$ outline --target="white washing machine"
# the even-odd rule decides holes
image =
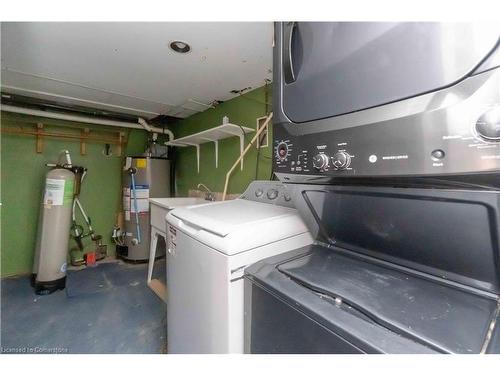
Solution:
[[[168,295],[167,312],[168,334],[168,353],[244,353],[244,297],[243,269],[262,259],[311,244],[313,240],[306,226],[298,215],[285,188],[279,182],[267,181],[256,181],[251,183],[243,195],[238,199],[175,209],[167,214],[167,281]]]

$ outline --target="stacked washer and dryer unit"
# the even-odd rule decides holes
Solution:
[[[400,23],[333,23],[288,22],[275,24],[274,73],[274,171],[293,198],[294,203],[316,240],[314,244],[260,261],[245,270],[245,351],[251,353],[500,353],[500,189],[500,54],[498,25],[478,24]]]

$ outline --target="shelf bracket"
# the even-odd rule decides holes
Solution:
[[[213,139],[205,137],[200,138],[203,139],[207,141],[212,142],[214,143],[215,151],[215,167],[218,168],[218,141],[217,139]]]
[[[218,168],[218,141],[216,140],[214,141],[212,142],[214,142],[215,152],[215,167]]]
[[[200,169],[200,146],[198,143],[196,146],[195,144],[197,156],[197,172],[199,175]]]
[[[243,157],[244,145],[244,135],[242,134],[243,135],[239,135],[240,143],[240,154],[241,158],[240,165],[241,171],[243,171]]]
[[[201,145],[192,143],[184,142],[183,143],[190,146],[196,147],[197,159],[197,173],[201,172],[200,171],[200,146]]]
[[[244,147],[244,133],[239,132],[235,131],[235,132],[227,130],[220,130],[223,132],[227,134],[231,134],[231,135],[239,137],[240,141],[240,157],[243,153]],[[241,171],[243,171],[243,158],[241,158],[240,165]]]

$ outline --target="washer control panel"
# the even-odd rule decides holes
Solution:
[[[294,208],[291,197],[284,185],[277,181],[253,181],[244,192],[239,199],[245,199],[265,203],[284,206],[287,207]]]

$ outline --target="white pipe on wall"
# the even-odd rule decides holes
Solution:
[[[8,105],[2,105],[0,108],[3,111],[16,113],[30,115],[63,120],[70,121],[87,123],[104,125],[111,126],[116,126],[128,128],[135,128],[139,129],[143,127],[138,124],[127,122],[95,118],[76,115],[66,114],[32,109]]]
[[[83,116],[60,113],[39,110],[20,107],[9,105],[1,105],[1,111],[37,116],[62,120],[94,124],[127,128],[143,129],[149,132],[164,134],[168,135],[170,140],[174,139],[173,133],[169,130],[151,126],[143,119],[139,118],[137,123],[121,121],[102,119]]]
[[[169,130],[156,127],[149,125],[143,118],[139,117],[138,122],[146,131],[155,133],[164,134],[168,135],[170,141],[174,139],[174,133]]]

